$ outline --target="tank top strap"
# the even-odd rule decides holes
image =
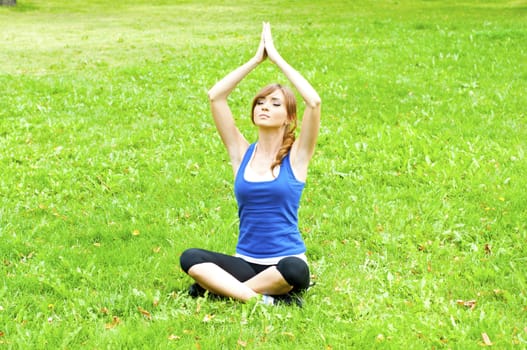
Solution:
[[[247,150],[242,159],[242,161],[236,175],[236,179],[241,173],[242,177],[245,172],[245,169],[251,158],[254,151],[254,150],[256,143],[251,143],[253,144],[250,144]]]

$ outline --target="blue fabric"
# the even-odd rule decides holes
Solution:
[[[245,180],[244,176],[245,170],[251,158],[255,148],[255,144],[251,144],[243,158],[235,180],[234,190],[238,205],[239,221],[239,235],[236,253],[258,259],[294,255],[304,253],[306,248],[298,228],[298,213],[299,203],[304,186],[303,182],[297,180],[292,171],[288,154],[283,160],[278,177],[271,181],[253,182]]]

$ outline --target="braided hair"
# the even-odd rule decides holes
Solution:
[[[295,130],[297,126],[297,122],[296,99],[294,93],[288,88],[279,84],[273,84],[266,86],[260,90],[253,100],[252,104],[251,113],[253,124],[254,122],[254,110],[258,100],[269,95],[279,89],[284,94],[284,102],[287,114],[287,121],[281,146],[274,161],[271,165],[271,172],[273,172],[274,168],[282,164],[282,161],[289,152],[295,140]]]

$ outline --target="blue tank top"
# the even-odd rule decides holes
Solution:
[[[235,179],[234,190],[238,205],[239,223],[239,236],[236,250],[237,254],[260,259],[302,254],[306,251],[305,245],[298,228],[298,211],[301,195],[305,184],[295,178],[290,163],[289,154],[283,159],[278,176],[270,181],[255,182],[247,181],[244,176],[245,170],[251,158],[255,148],[255,144],[251,144],[245,154]]]

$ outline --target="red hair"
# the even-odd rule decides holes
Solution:
[[[271,173],[275,167],[281,165],[284,158],[289,152],[295,140],[295,130],[297,126],[297,117],[296,98],[293,92],[288,88],[279,84],[271,84],[261,89],[253,99],[251,111],[251,118],[254,124],[254,111],[257,101],[261,98],[263,98],[278,90],[282,92],[287,115],[287,121],[281,146],[274,161],[271,165]]]

